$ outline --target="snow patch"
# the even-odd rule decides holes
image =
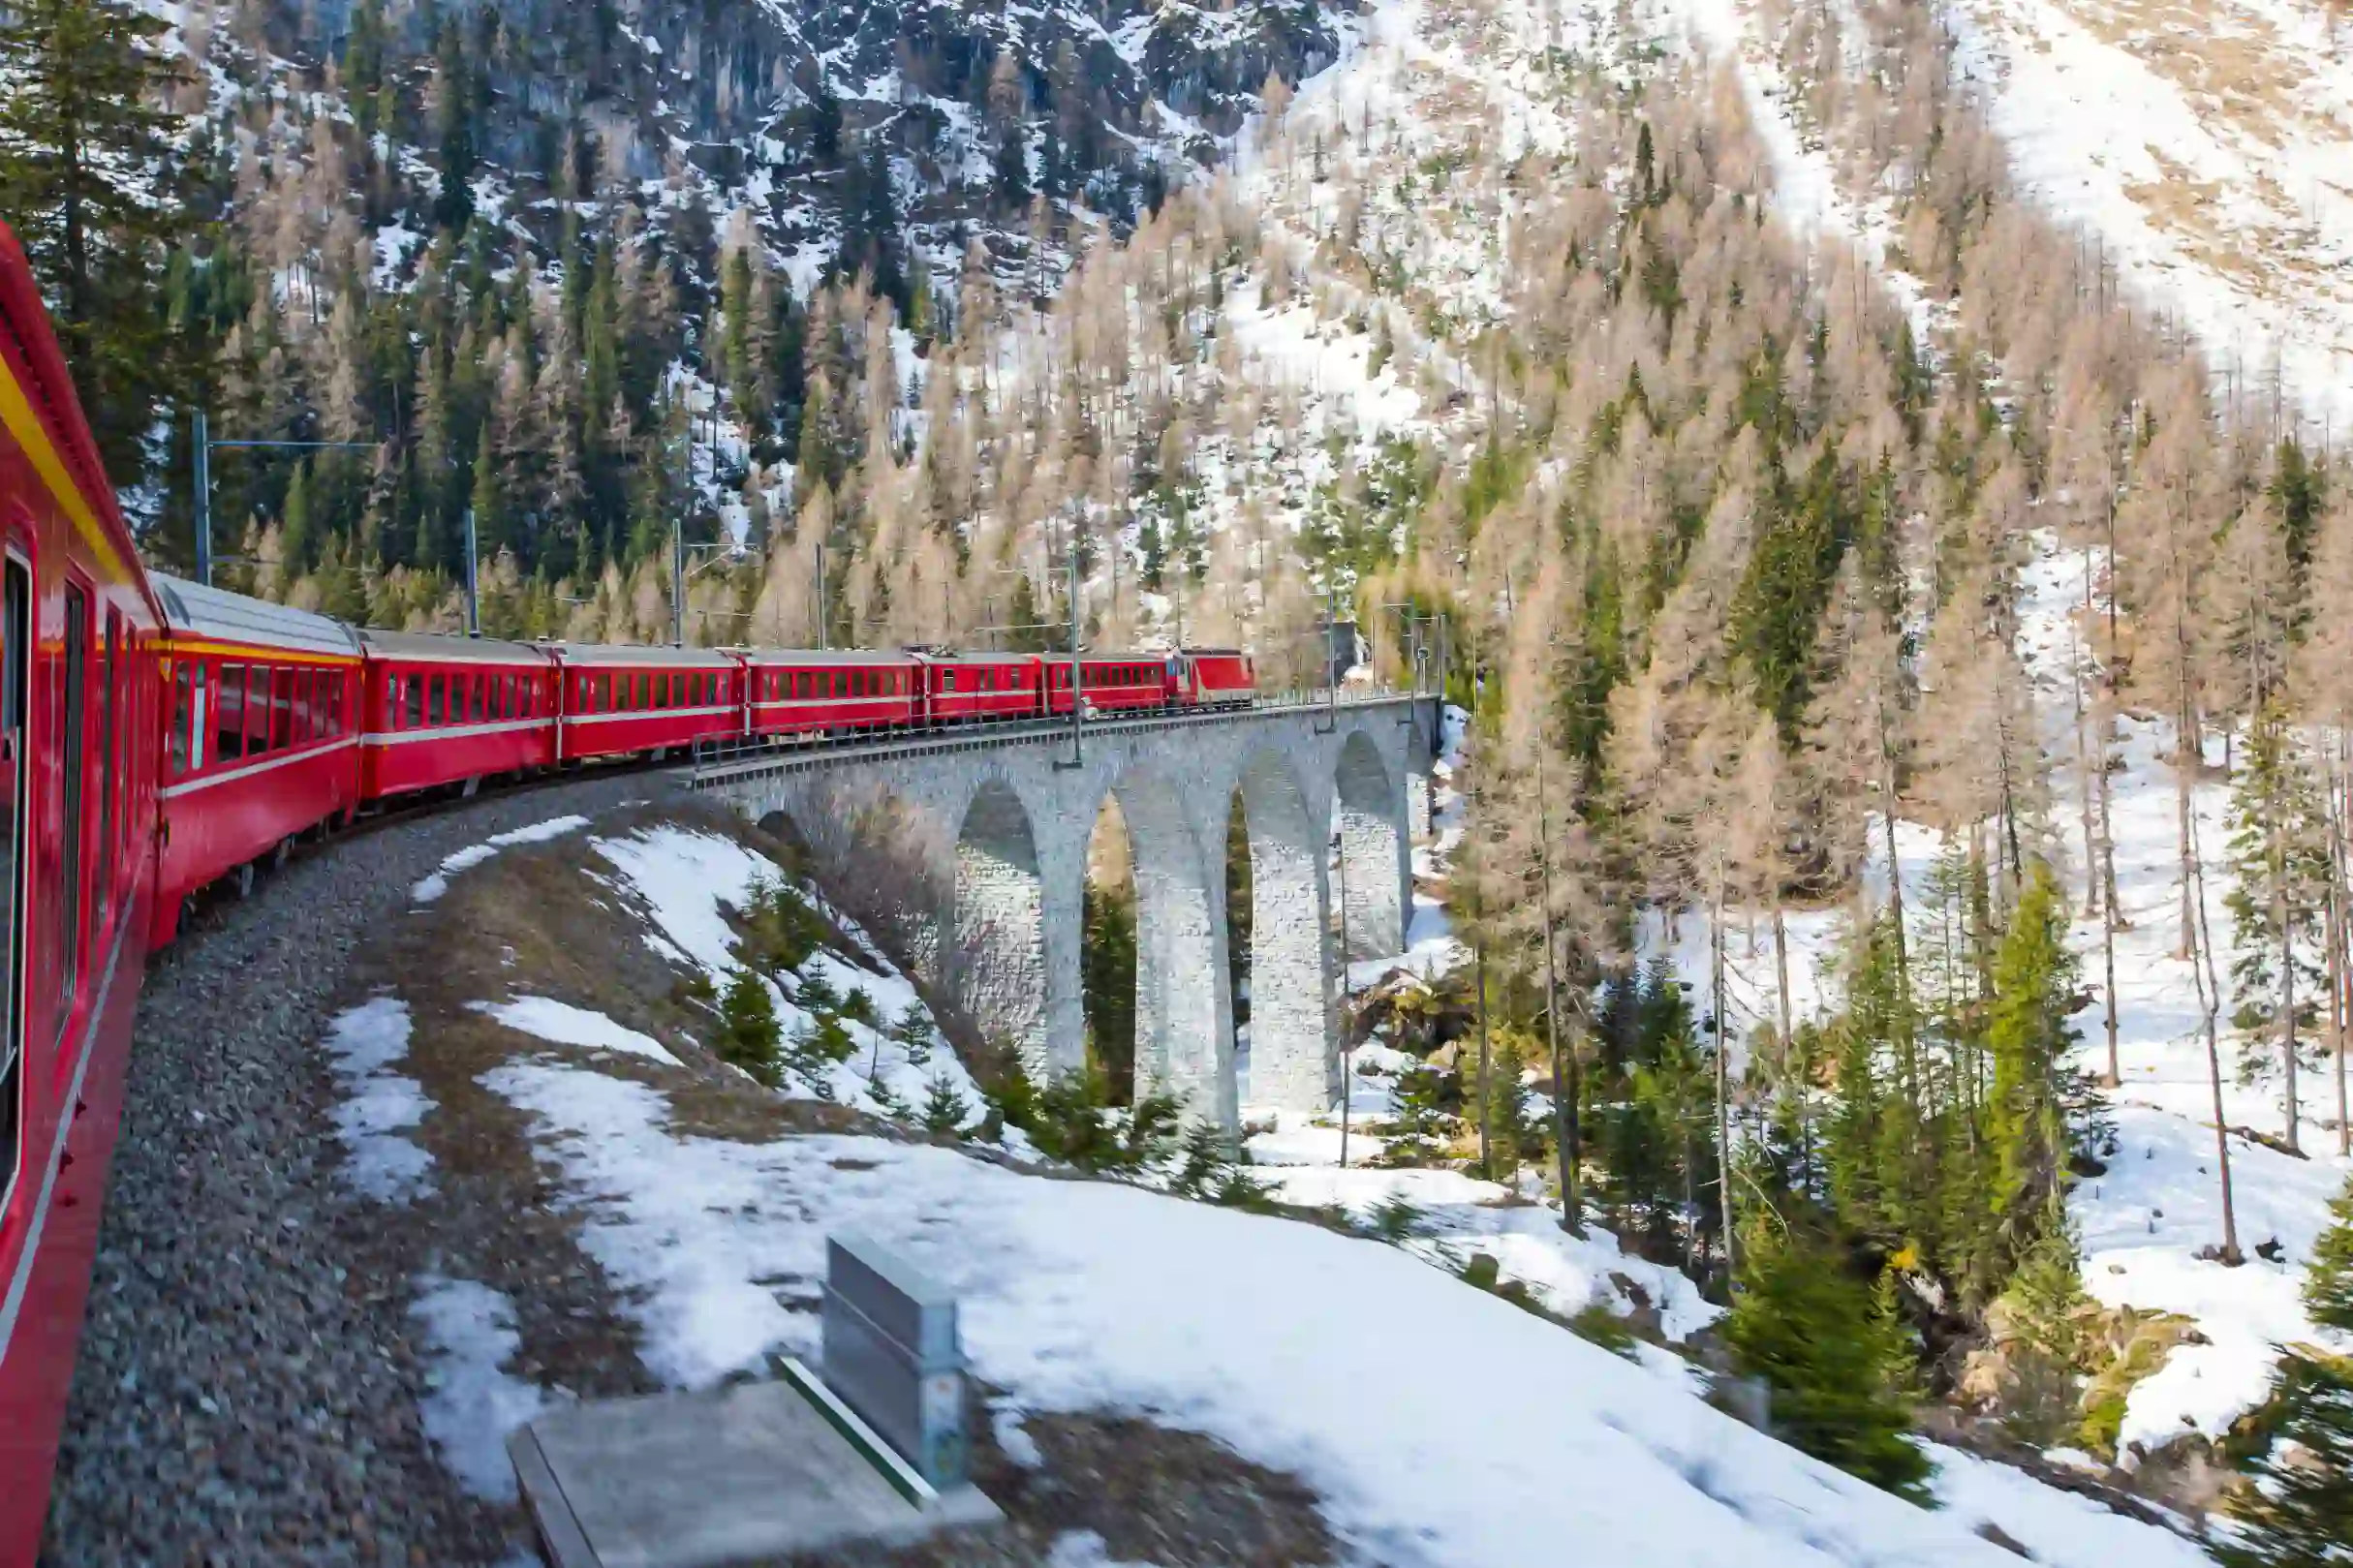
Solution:
[[[419,1124],[434,1106],[417,1081],[390,1068],[405,1059],[412,1032],[407,1004],[392,997],[375,997],[332,1020],[325,1041],[344,1094],[332,1117],[348,1153],[347,1178],[364,1196],[385,1204],[404,1203],[430,1189],[432,1158],[424,1149],[399,1134]]]
[[[470,1008],[517,1030],[555,1043],[628,1054],[670,1066],[682,1066],[678,1059],[656,1039],[621,1026],[604,1014],[542,997],[526,996],[505,1003],[472,1002]]]

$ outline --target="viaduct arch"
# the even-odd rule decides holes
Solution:
[[[992,1035],[1011,1045],[1037,1077],[1083,1069],[1085,1033],[1080,963],[1086,858],[1099,808],[1112,798],[1127,825],[1137,897],[1136,1068],[1138,1091],[1162,1089],[1229,1131],[1239,1129],[1234,993],[1228,969],[1225,849],[1228,815],[1238,802],[1248,828],[1251,865],[1250,1101],[1293,1110],[1324,1110],[1339,1089],[1337,1015],[1342,932],[1353,959],[1400,951],[1410,903],[1409,800],[1425,792],[1437,714],[1429,698],[1398,697],[1090,725],[1077,747],[1060,727],[898,740],[851,749],[774,752],[697,768],[691,783],[760,821],[784,814],[808,844],[876,854],[873,896],[895,911],[908,944]]]

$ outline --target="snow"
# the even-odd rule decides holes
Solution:
[[[470,1007],[511,1028],[554,1043],[627,1054],[670,1066],[682,1066],[677,1058],[654,1038],[625,1028],[600,1013],[542,997],[526,996],[506,1003],[473,1002]]]
[[[1623,1317],[1644,1305],[1658,1307],[1662,1334],[1680,1342],[1721,1315],[1681,1272],[1625,1253],[1613,1234],[1594,1225],[1579,1238],[1562,1231],[1558,1204],[1532,1202],[1515,1188],[1448,1168],[1378,1168],[1367,1165],[1383,1145],[1360,1121],[1351,1132],[1349,1166],[1339,1166],[1339,1130],[1330,1119],[1276,1115],[1273,1127],[1248,1139],[1252,1175],[1272,1184],[1280,1200],[1309,1208],[1336,1207],[1362,1223],[1386,1200],[1403,1200],[1418,1211],[1417,1233],[1404,1249],[1450,1275],[1462,1272],[1474,1252],[1495,1257],[1501,1279],[1521,1281],[1549,1309],[1567,1317],[1596,1304]],[[1264,1124],[1254,1110],[1252,1125]],[[1386,1113],[1386,1104],[1365,1108]]]
[[[1550,1560],[1564,1540],[1608,1540],[1622,1568],[1675,1564],[1999,1564],[2015,1560],[1970,1533],[1967,1518],[1919,1510],[1732,1422],[1684,1391],[1680,1377],[1621,1359],[1392,1246],[1292,1221],[1187,1202],[1121,1184],[1040,1179],[942,1148],[854,1137],[802,1136],[763,1145],[672,1135],[661,1092],[573,1067],[521,1061],[489,1071],[482,1083],[525,1111],[563,1170],[583,1244],[625,1293],[654,1375],[672,1386],[707,1387],[775,1352],[814,1354],[825,1236],[854,1229],[897,1247],[957,1293],[975,1373],[1006,1392],[1000,1430],[1027,1412],[1122,1410],[1210,1434],[1254,1460],[1306,1479],[1344,1543],[1360,1556],[1441,1567]],[[2119,1541],[2153,1552],[2128,1522],[2065,1516],[2072,1503],[2025,1492],[2030,1480],[1964,1476],[1962,1483],[1997,1502],[2005,1526],[2031,1503],[2043,1541]],[[1399,1333],[1444,1351],[1446,1376],[1418,1373]],[[1465,1441],[1463,1390],[1477,1389],[1484,1443]],[[1100,1543],[1069,1542],[1072,1562],[1098,1562]]]
[[[2127,1561],[2135,1568],[2212,1568],[2212,1559],[2194,1544],[2166,1530],[2116,1513],[2091,1498],[2043,1484],[2022,1471],[1943,1445],[1923,1444],[1938,1467],[1932,1489],[1945,1514],[1971,1528],[1990,1522],[2028,1550],[2033,1561],[2059,1568],[2111,1568]]]
[[[507,1435],[547,1408],[548,1399],[540,1389],[500,1369],[521,1345],[512,1304],[499,1291],[472,1280],[426,1278],[410,1311],[423,1325],[430,1387],[422,1402],[422,1425],[446,1465],[473,1494],[496,1501],[513,1501],[518,1491],[505,1445]]]
[[[434,1106],[416,1080],[390,1069],[405,1058],[412,1034],[407,1004],[392,997],[375,997],[331,1021],[325,1040],[343,1094],[332,1116],[348,1153],[347,1178],[363,1196],[384,1204],[405,1203],[430,1188],[431,1156],[424,1149],[399,1134],[419,1125]]]
[[[446,894],[451,876],[492,858],[503,848],[549,841],[589,825],[587,817],[567,815],[491,836],[482,843],[465,847],[446,857],[436,871],[412,886],[412,900],[418,906],[432,904]]]
[[[1926,347],[1932,339],[1933,314],[1927,292],[1916,276],[1891,263],[1891,248],[1896,232],[1895,216],[1882,199],[1859,206],[1841,192],[1830,155],[1801,122],[1795,107],[1800,93],[1749,24],[1743,0],[1667,0],[1693,34],[1705,42],[1711,54],[1733,68],[1746,101],[1750,123],[1763,142],[1774,172],[1773,192],[1779,215],[1801,234],[1860,254],[1876,280],[1905,311],[1916,344]]]
[[[2090,232],[2129,292],[2190,327],[2219,370],[2236,370],[2242,394],[2269,385],[2275,360],[2289,396],[2314,423],[2353,421],[2353,56],[2344,22],[2326,8],[2284,0],[2205,0],[2193,7],[2127,0],[1964,0],[1944,9],[1959,45],[1958,68],[1983,87],[1991,122],[2006,143],[2018,185],[2062,219]]]

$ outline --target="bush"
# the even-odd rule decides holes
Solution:
[[[1386,1195],[1369,1213],[1367,1222],[1374,1235],[1387,1242],[1398,1243],[1420,1234],[1426,1223],[1426,1215],[1400,1192],[1392,1191]]]
[[[1568,1320],[1568,1327],[1581,1337],[1620,1356],[1632,1359],[1638,1339],[1625,1321],[1600,1302],[1592,1302],[1582,1308]]]
[[[800,895],[782,880],[762,877],[756,881],[745,903],[745,917],[750,942],[760,964],[773,971],[796,969],[823,946],[832,934],[824,921]]]
[[[1196,1120],[1188,1125],[1182,1139],[1176,1168],[1170,1179],[1169,1190],[1176,1195],[1191,1198],[1206,1197],[1228,1161],[1226,1145],[1223,1132],[1215,1123],[1205,1120]]]

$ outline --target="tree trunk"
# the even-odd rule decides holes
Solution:
[[[2340,728],[2337,788],[2333,791],[2331,819],[2332,895],[2337,923],[2333,941],[2331,990],[2339,1156],[2353,1155],[2353,1115],[2348,1115],[2346,1014],[2346,988],[2353,980],[2348,973],[2348,947],[2353,944],[2347,930],[2347,860],[2345,835],[2345,753],[2348,742]]]
[[[1733,1214],[1728,1062],[1728,1033],[1725,1013],[1725,960],[1724,951],[1725,881],[1724,852],[1719,844],[1716,858],[1715,904],[1712,925],[1712,958],[1716,1044],[1716,1078],[1719,1212],[1728,1289],[1732,1288],[1738,1267]]]
[[[1784,910],[1776,891],[1772,919],[1777,969],[1778,1000],[1778,1026],[1785,1050],[1793,1034],[1793,1030],[1787,935]]]
[[[1479,1162],[1482,1177],[1492,1178],[1491,1140],[1492,1097],[1490,1091],[1490,1046],[1484,940],[1482,936],[1474,944],[1474,966],[1477,990],[1477,1022],[1479,1036],[1477,1086],[1479,1100]]]
[[[1545,959],[1547,1042],[1551,1058],[1557,1160],[1563,1203],[1563,1228],[1573,1235],[1583,1235],[1578,1174],[1581,1161],[1578,1091],[1573,1065],[1564,1061],[1559,1030],[1559,994],[1552,871],[1550,861],[1549,804],[1546,792],[1542,747],[1537,747],[1536,779],[1539,807],[1539,845]]]
[[[2191,948],[2193,973],[2203,1019],[2216,1142],[2224,1237],[2220,1256],[2225,1265],[2236,1266],[2245,1261],[2237,1237],[2226,1115],[2224,1107],[2216,1021],[2220,1002],[2219,982],[2213,964],[2211,938],[2205,924],[2203,879],[2193,815],[2183,809],[2182,848],[2184,887],[2191,889],[2193,918],[2185,933]]]
[[[2275,821],[2270,827],[2276,843],[2272,872],[2272,911],[2279,940],[2282,995],[2281,1034],[2285,1066],[2286,1142],[2291,1152],[2300,1152],[2300,1099],[2297,1067],[2296,1007],[2293,935],[2286,894],[2285,847],[2276,841],[2287,831],[2285,822]]]

